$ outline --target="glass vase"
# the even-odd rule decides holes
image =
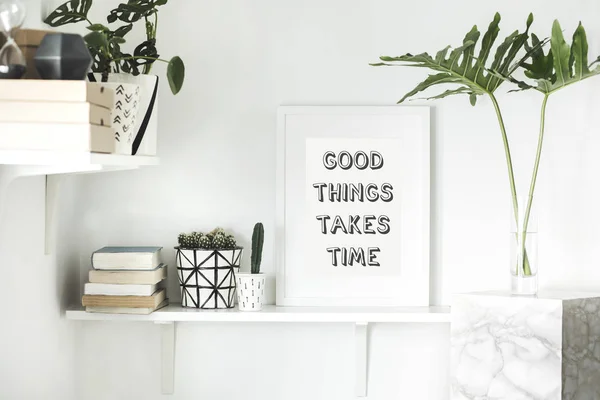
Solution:
[[[517,200],[517,209],[512,205],[511,229],[510,230],[510,249],[511,255],[510,260],[511,290],[513,295],[532,296],[537,295],[538,289],[538,260],[537,243],[538,237],[537,220],[534,210],[534,204],[530,209],[528,214],[527,209],[530,197],[524,197]]]

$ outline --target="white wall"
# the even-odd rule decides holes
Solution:
[[[0,333],[0,398],[25,400],[50,399],[77,399],[74,379],[77,362],[74,343],[76,339],[74,324],[62,318],[65,308],[77,301],[79,287],[78,230],[77,203],[74,199],[76,178],[65,178],[61,185],[61,194],[57,203],[57,213],[62,216],[55,226],[60,242],[50,255],[44,255],[45,177],[17,179],[6,190],[0,189],[0,260],[2,319]],[[41,26],[38,0],[25,0],[29,13],[25,26],[34,27]]]
[[[234,231],[247,246],[253,222],[265,222],[266,238],[265,271],[274,271],[271,254],[273,225],[276,108],[280,105],[389,105],[425,77],[425,71],[414,69],[378,69],[367,66],[381,54],[396,55],[406,52],[436,51],[447,44],[458,44],[473,22],[485,28],[497,9],[504,16],[502,34],[522,27],[528,11],[536,13],[536,31],[548,32],[553,18],[559,17],[568,33],[581,18],[587,26],[591,55],[600,54],[598,6],[594,0],[573,0],[567,7],[555,0],[505,1],[500,4],[479,1],[305,0],[182,0],[173,1],[160,12],[159,51],[164,58],[180,54],[187,66],[186,85],[179,96],[170,96],[164,78],[160,100],[160,143],[161,166],[137,171],[82,177],[76,204],[82,204],[81,247],[83,255],[104,244],[157,244],[165,246],[165,257],[173,264],[173,246],[180,231],[211,229],[215,224]],[[451,292],[506,287],[508,259],[509,194],[500,136],[490,102],[484,99],[473,109],[464,97],[433,103],[432,252],[431,304],[447,304]],[[352,330],[350,325],[308,324],[304,325],[179,324],[177,335],[175,399],[352,399]],[[599,121],[597,93],[600,86],[600,79],[556,95],[550,100],[547,136],[538,192],[541,276],[542,287],[598,289],[600,270],[595,266],[596,244],[600,238],[597,182],[599,140],[595,131]],[[77,330],[75,376],[64,361],[64,369],[76,381],[76,399],[160,399],[159,327],[132,323],[82,323]],[[448,328],[443,325],[404,325],[382,324],[372,327],[369,398],[431,400],[447,399]],[[535,146],[540,95],[528,93],[498,95],[504,108],[521,189],[526,184]],[[111,3],[96,1],[95,15],[104,16]],[[49,325],[56,334],[63,323],[54,316]],[[29,358],[47,368],[52,364],[33,355]],[[176,298],[177,281],[170,280],[171,296]],[[20,225],[16,215],[11,216],[11,230]],[[27,275],[21,272],[12,282],[14,286]],[[12,249],[2,252],[3,259],[16,252]],[[40,302],[45,298],[41,291],[33,297]],[[32,388],[27,389],[30,398],[38,398]],[[15,375],[24,380],[24,366]],[[20,291],[10,288],[11,299]],[[29,331],[23,326],[14,335]],[[14,364],[22,365],[13,353]],[[40,317],[52,314],[40,311]]]

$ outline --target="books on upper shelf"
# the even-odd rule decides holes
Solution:
[[[115,153],[115,133],[112,127],[111,115],[115,97],[114,90],[101,83],[94,83],[83,81],[21,79],[19,80],[0,80],[0,150],[31,150]]]
[[[108,127],[111,126],[111,109],[86,102],[68,102],[46,101],[26,102],[28,101],[0,101],[0,123],[11,122],[16,123],[48,123],[87,124],[104,126]]]
[[[105,247],[94,252],[92,256],[92,268],[100,270],[154,270],[161,264],[160,259],[160,252],[163,247],[116,247]]]
[[[11,150],[45,150],[68,151],[79,151],[105,153],[114,153],[115,149],[114,131],[111,127],[86,124],[67,124],[27,123],[0,123],[0,149]]]
[[[136,271],[126,270],[99,270],[93,269],[89,271],[89,283],[108,284],[112,284],[151,285],[156,284],[167,278],[167,266],[161,263],[158,267],[152,270],[140,270]]]
[[[40,101],[51,102],[85,102],[97,105],[106,108],[111,109],[114,104],[114,91],[102,83],[79,81],[55,80],[0,80],[0,101],[17,101],[36,102]]]

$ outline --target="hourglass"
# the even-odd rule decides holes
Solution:
[[[19,0],[0,0],[0,31],[6,36],[6,42],[0,50],[0,79],[18,79],[22,77],[26,70],[26,61],[21,51],[14,40],[14,33],[20,28],[24,21],[26,10],[24,4]]]

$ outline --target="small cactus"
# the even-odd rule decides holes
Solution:
[[[192,248],[200,248],[200,240],[203,235],[202,233],[197,232],[193,232],[189,235],[190,237],[190,243]]]
[[[185,247],[185,245],[187,238],[187,234],[183,233],[180,233],[178,236],[178,243],[181,247]]]
[[[217,234],[214,236],[213,243],[213,248],[217,249],[221,249],[226,248],[226,238],[224,234]]]
[[[206,249],[208,249],[212,247],[212,241],[209,237],[208,235],[203,235],[199,240],[199,248]]]
[[[262,253],[264,238],[264,229],[263,224],[259,222],[255,224],[252,237],[252,242],[251,265],[251,273],[256,274],[260,273],[260,268],[262,257]]]
[[[232,235],[227,235],[222,228],[217,228],[206,234],[199,232],[193,232],[188,234],[182,233],[178,235],[178,242],[180,247],[186,249],[231,249],[236,248],[237,244],[235,237]]]
[[[235,248],[237,244],[234,236],[232,235],[227,235],[225,239],[225,247],[229,249],[231,249]]]

